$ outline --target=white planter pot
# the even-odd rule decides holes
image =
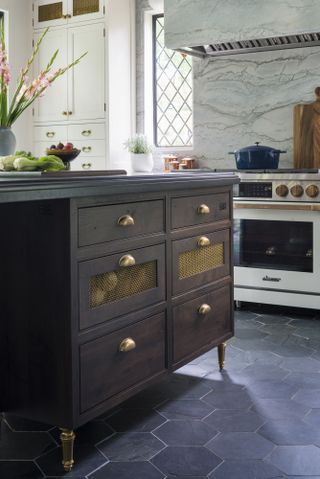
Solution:
[[[146,154],[137,154],[131,153],[131,160],[132,168],[134,172],[152,172],[153,166],[153,164],[154,166],[152,153]]]

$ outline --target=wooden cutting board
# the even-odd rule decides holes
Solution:
[[[320,86],[315,89],[316,101],[309,104],[299,104],[294,107],[294,168],[316,168],[320,169]]]

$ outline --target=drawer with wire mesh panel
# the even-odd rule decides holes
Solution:
[[[164,300],[165,296],[165,248],[163,244],[123,253],[116,254],[93,260],[83,262],[79,264],[79,290],[80,312],[80,329],[86,328],[113,318]]]
[[[230,230],[223,230],[215,233],[179,240],[173,242],[173,293],[177,294],[191,289],[196,288],[224,277],[230,275]]]

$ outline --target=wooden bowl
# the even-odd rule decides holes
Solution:
[[[75,148],[71,150],[46,149],[46,154],[49,155],[53,155],[61,159],[64,163],[68,163],[73,160],[80,154],[81,150]]]

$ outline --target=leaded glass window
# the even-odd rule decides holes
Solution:
[[[192,146],[193,134],[193,100],[192,89],[193,85],[192,76],[192,58],[166,48],[164,42],[164,16],[154,16],[153,27],[154,71],[154,116],[155,144],[159,147],[171,147]]]

